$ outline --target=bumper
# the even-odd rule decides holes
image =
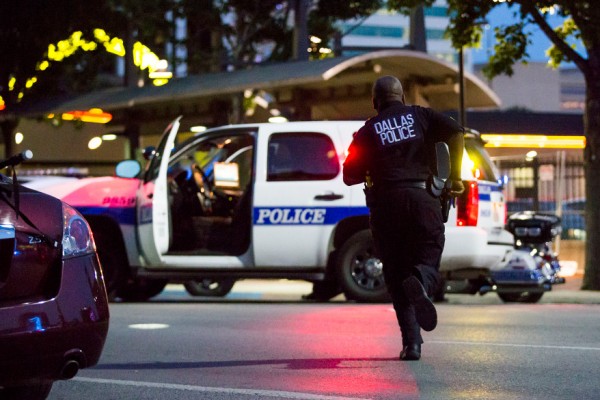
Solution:
[[[96,254],[63,260],[60,288],[56,297],[41,301],[4,306],[0,305],[0,380],[0,386],[24,383],[31,381],[51,381],[71,378],[78,369],[96,365],[100,357],[108,331],[109,323],[109,313],[107,297],[101,270]]]
[[[485,230],[477,227],[447,227],[445,236],[446,240],[441,262],[440,271],[445,272],[457,271],[467,269],[476,269],[487,270],[491,269],[504,259],[513,249],[513,240],[511,234],[499,234],[492,236]]]

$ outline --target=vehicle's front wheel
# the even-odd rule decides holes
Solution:
[[[499,296],[501,300],[507,303],[516,303],[514,302],[523,303],[537,303],[543,296],[544,292],[532,292],[527,291],[519,293],[506,293],[498,292],[498,296]]]
[[[384,280],[381,261],[375,254],[375,247],[371,232],[366,230],[357,233],[350,237],[340,249],[336,262],[336,271],[339,282],[346,299],[362,302],[389,302],[390,298]]]
[[[184,287],[189,294],[195,296],[218,297],[224,297],[231,291],[236,281],[235,279],[212,279],[206,278],[204,279],[188,281],[184,283]]]
[[[53,384],[52,382],[45,382],[43,383],[33,384],[25,386],[18,386],[12,387],[0,388],[0,398],[6,400],[21,400],[25,399],[30,400],[45,400],[48,396],[52,388]]]

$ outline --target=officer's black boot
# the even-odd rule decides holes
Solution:
[[[414,309],[403,296],[400,295],[395,299],[394,306],[399,325],[401,330],[403,347],[400,353],[399,359],[405,361],[420,359],[422,339],[419,325],[415,317]]]
[[[418,278],[414,276],[411,276],[403,281],[402,284],[405,294],[414,308],[415,316],[417,321],[422,329],[426,331],[432,331],[437,325],[437,313],[434,305]]]
[[[404,346],[399,356],[400,360],[407,361],[412,361],[419,360],[421,356],[421,345],[419,344],[410,344]]]

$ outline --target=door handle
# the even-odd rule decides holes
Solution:
[[[332,201],[342,199],[344,196],[342,194],[330,193],[326,193],[328,194],[317,195],[313,198],[316,200],[327,201]]]

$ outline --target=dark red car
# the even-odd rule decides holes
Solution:
[[[103,349],[109,326],[109,312],[105,286],[91,231],[86,221],[75,209],[55,198],[16,184],[9,178],[0,174],[0,399],[46,399],[55,380],[74,378],[79,369],[96,365]],[[20,155],[0,163],[0,168],[20,162],[24,156]]]

